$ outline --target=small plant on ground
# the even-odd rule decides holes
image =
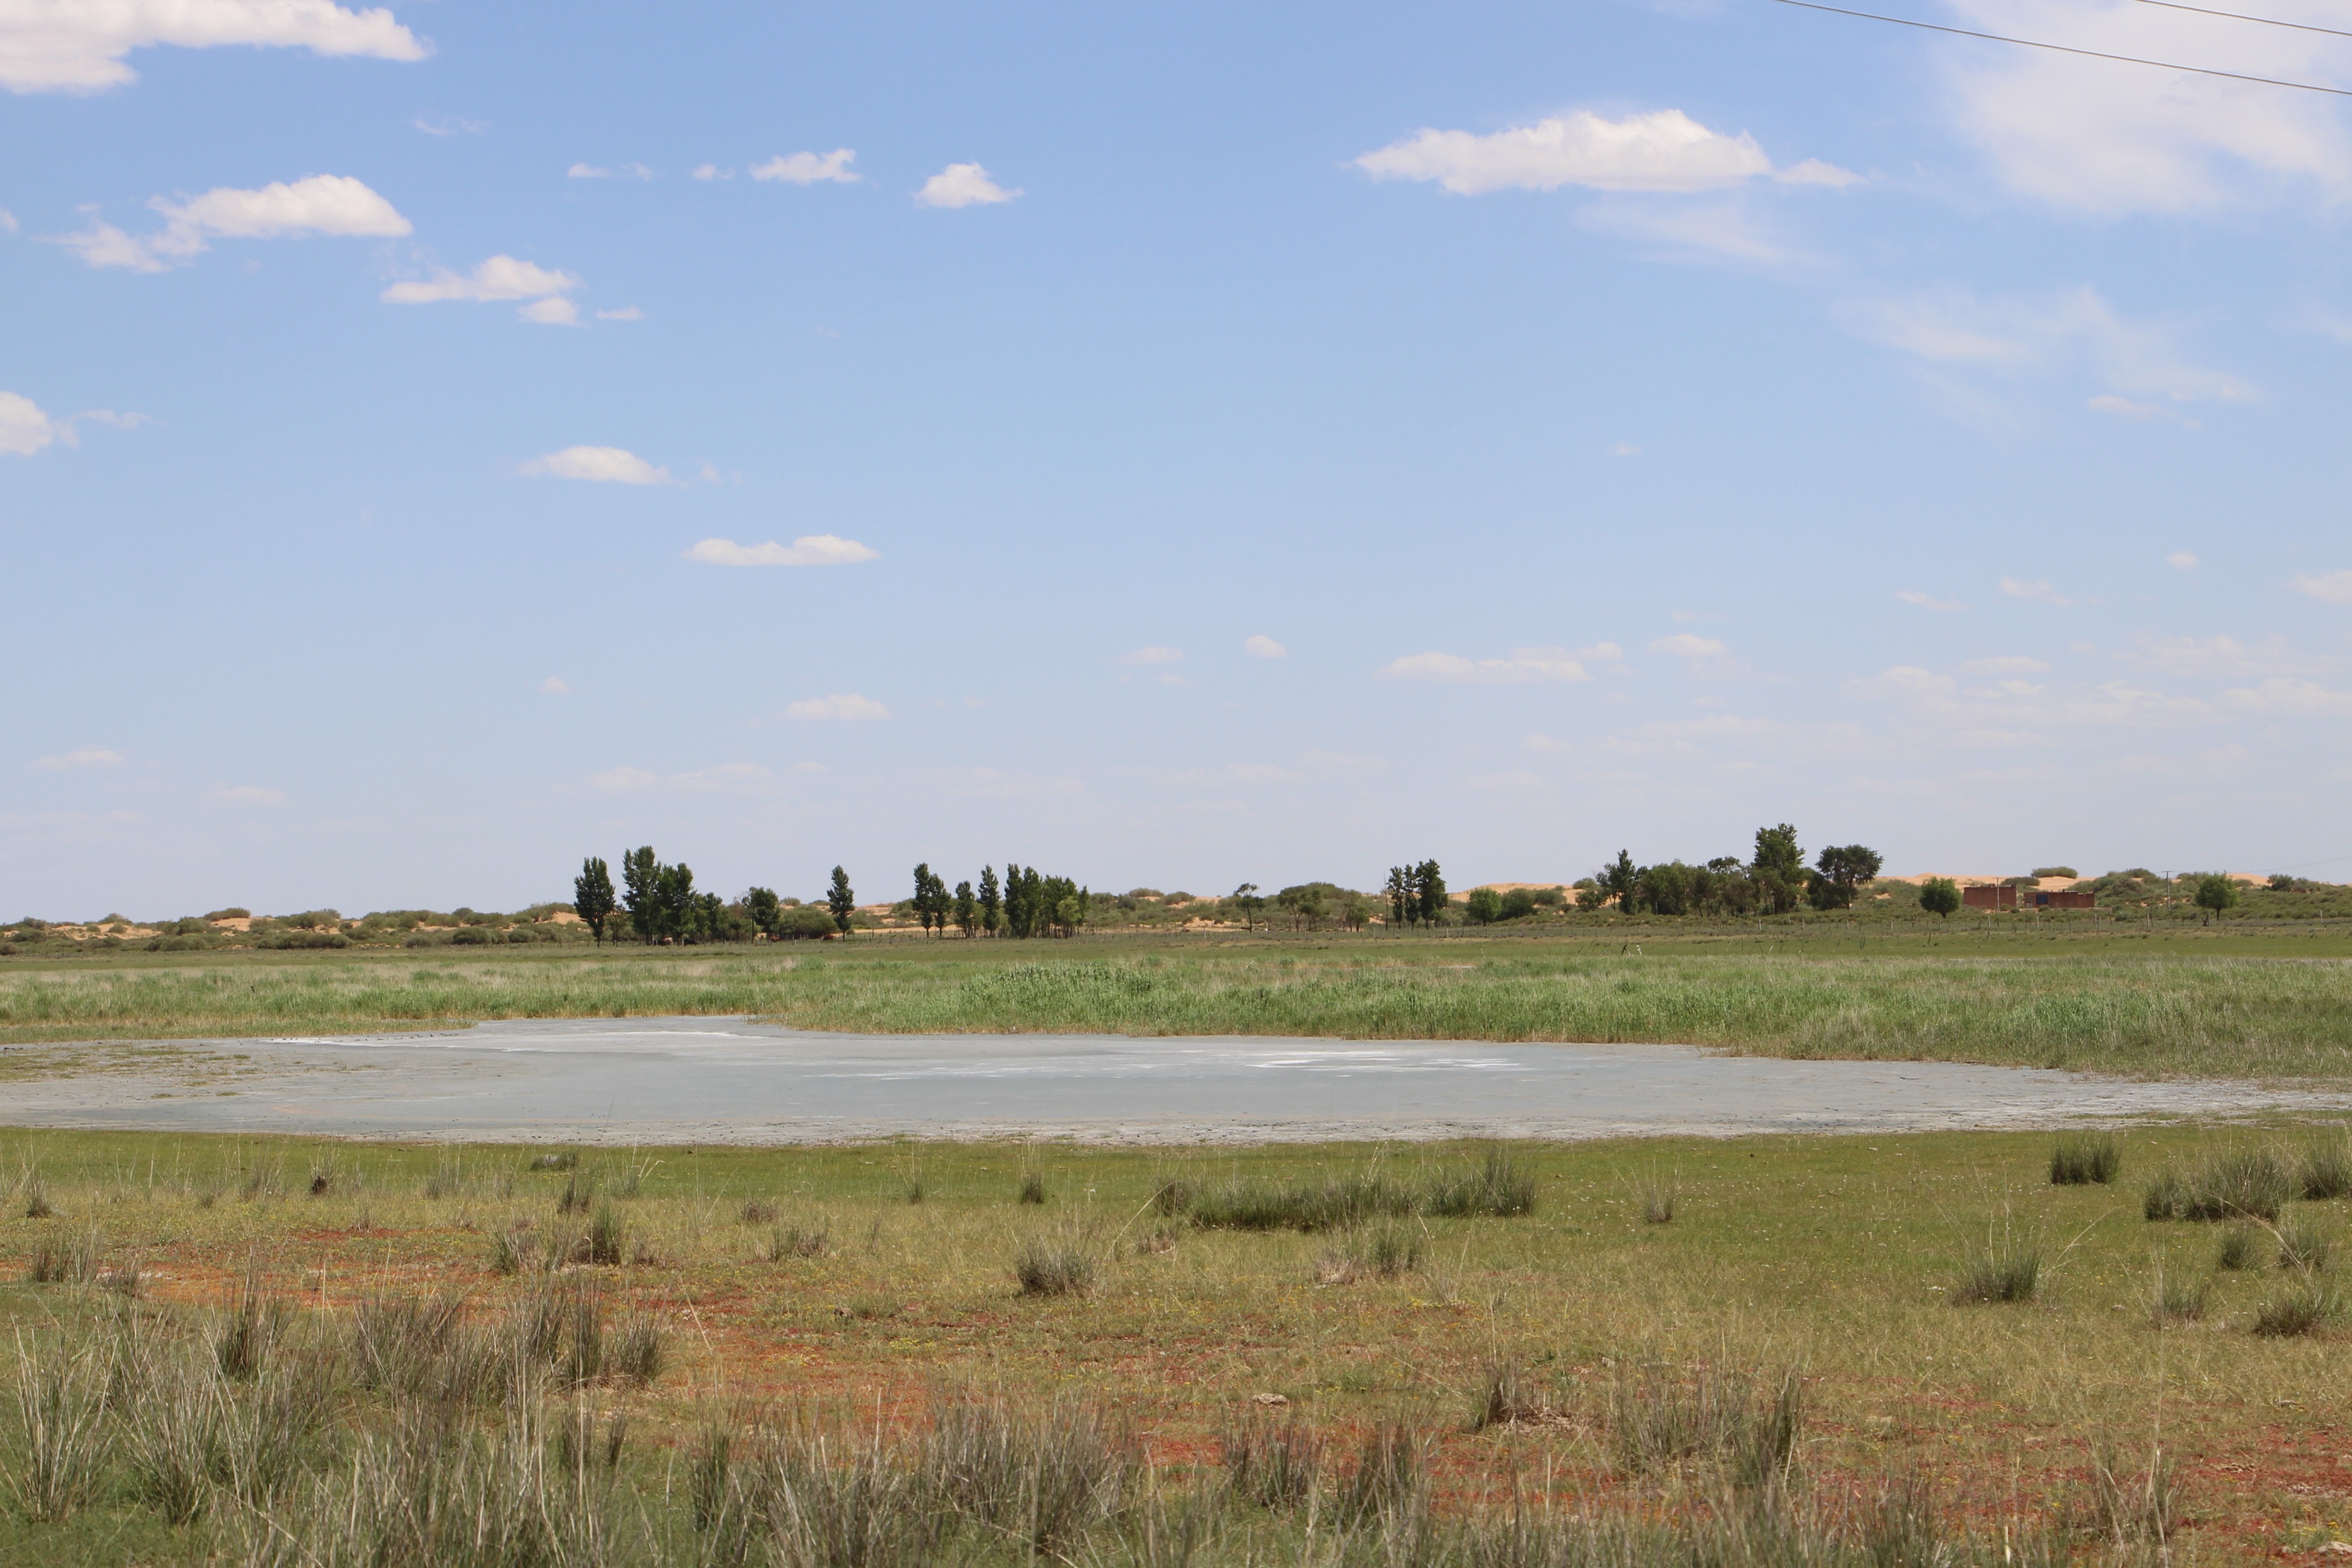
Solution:
[[[1043,1206],[1047,1200],[1047,1191],[1042,1172],[1033,1169],[1024,1173],[1017,1193],[1017,1201],[1022,1205]]]
[[[1022,1294],[1033,1296],[1084,1295],[1091,1292],[1096,1284],[1097,1267],[1094,1254],[1073,1233],[1048,1234],[1039,1233],[1024,1239],[1016,1252],[1013,1269]]]
[[[1227,1489],[1257,1506],[1284,1513],[1307,1506],[1319,1488],[1324,1459],[1324,1440],[1312,1427],[1293,1416],[1280,1421],[1256,1416],[1227,1428],[1220,1437],[1219,1447]]]
[[[625,1253],[624,1227],[610,1202],[599,1204],[581,1246],[583,1260],[593,1265],[616,1266],[622,1262]]]
[[[2315,1272],[2327,1269],[2331,1259],[2334,1239],[2315,1218],[2305,1214],[2296,1213],[2283,1220],[2277,1231],[2279,1268]]]
[[[1662,1225],[1673,1221],[1677,1197],[1672,1186],[1660,1178],[1653,1177],[1644,1186],[1642,1196],[1643,1223],[1651,1225]]]
[[[2181,1521],[2180,1487],[2168,1453],[2152,1444],[2144,1468],[2122,1464],[2112,1446],[2103,1443],[2092,1456],[2089,1529],[2122,1550],[2137,1542],[2166,1542]]]
[[[2273,1223],[2298,1189],[2298,1181],[2277,1154],[2266,1148],[2250,1146],[2212,1155],[2185,1172],[2168,1170],[2158,1174],[2147,1191],[2143,1210],[2147,1219],[2215,1221],[2250,1218]]]
[[[609,1362],[614,1375],[639,1386],[648,1385],[656,1380],[667,1364],[667,1336],[658,1321],[649,1313],[635,1312],[623,1317],[615,1327]]]
[[[592,1178],[573,1169],[568,1176],[558,1200],[558,1214],[586,1213],[593,1203],[595,1184]]]
[[[2111,1185],[2121,1171],[2122,1151],[2120,1141],[2111,1133],[2069,1134],[2060,1137],[2052,1152],[2048,1176],[2053,1185]]]
[[[41,1219],[52,1217],[55,1211],[37,1169],[27,1172],[23,1180],[21,1193],[24,1217],[28,1219]]]
[[[103,1382],[91,1345],[75,1352],[52,1342],[27,1342],[20,1335],[16,1342],[17,1375],[16,1394],[23,1447],[7,1477],[18,1507],[37,1522],[56,1523],[70,1518],[89,1503],[103,1474],[108,1458]]]
[[[772,1202],[756,1198],[745,1200],[740,1208],[739,1218],[745,1224],[772,1224],[778,1213],[775,1205]]]
[[[2044,1260],[2039,1239],[2020,1237],[2005,1224],[1998,1228],[1989,1225],[1984,1245],[1969,1244],[1951,1299],[1958,1302],[2014,1303],[2034,1300],[2043,1285]]]
[[[2308,1145],[2303,1153],[2299,1171],[2299,1196],[2309,1201],[2323,1201],[2352,1196],[2352,1138],[2341,1135]]]
[[[2235,1271],[2258,1266],[2263,1232],[2252,1224],[2237,1223],[2227,1226],[2222,1231],[2217,1249],[2217,1264],[2221,1270]]]
[[[2338,1316],[2341,1306],[2331,1286],[2315,1280],[2294,1285],[2284,1293],[2260,1304],[2250,1325],[2252,1333],[2263,1337],[2295,1337],[2309,1334]]]
[[[829,1248],[829,1231],[824,1227],[777,1226],[771,1233],[767,1252],[769,1260],[778,1262],[795,1258],[805,1259],[824,1257]]]
[[[2203,1280],[2186,1280],[2166,1273],[2159,1268],[2151,1286],[2147,1302],[2148,1315],[2151,1326],[2161,1328],[2179,1323],[2198,1321],[2204,1316],[2210,1295],[2210,1283]]]
[[[1550,1415],[1552,1406],[1530,1378],[1524,1364],[1515,1356],[1496,1356],[1489,1358],[1482,1369],[1480,1385],[1473,1403],[1470,1429],[1475,1432],[1498,1427],[1541,1419]]]

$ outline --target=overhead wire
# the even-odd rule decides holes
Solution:
[[[1854,10],[1810,0],[1776,0],[1777,3],[1832,14],[1883,22],[1946,34],[2070,54],[2077,56],[2325,94],[2352,98],[2352,89],[2191,66],[2006,36],[1922,21]]]
[[[2315,33],[2340,37],[2352,37],[2351,31],[2182,4],[2179,0],[2137,0],[2137,3],[2206,16]]]

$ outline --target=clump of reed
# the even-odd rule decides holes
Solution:
[[[1032,1167],[1023,1173],[1016,1195],[1016,1202],[1025,1206],[1042,1206],[1048,1201],[1048,1194],[1043,1172]]]
[[[1022,1295],[1045,1297],[1090,1294],[1097,1286],[1099,1266],[1096,1252],[1076,1230],[1066,1229],[1051,1232],[1035,1232],[1023,1239],[1015,1252],[1013,1270]]]
[[[2185,1169],[2168,1169],[2158,1174],[2146,1191],[2143,1208],[2147,1220],[2219,1221],[2249,1218],[2273,1223],[2300,1187],[2294,1175],[2275,1151],[2256,1145],[2219,1152]]]
[[[1258,1507],[1285,1513],[1307,1506],[1321,1486],[1325,1457],[1325,1440],[1313,1426],[1292,1415],[1278,1419],[1258,1415],[1224,1427],[1217,1440],[1226,1489]]]
[[[2059,1137],[2052,1151],[2049,1166],[2049,1179],[2053,1186],[2111,1185],[2122,1171],[2122,1145],[2112,1133],[2071,1134]]]
[[[2151,1326],[2160,1328],[2201,1320],[2208,1307],[2210,1291],[2210,1281],[2200,1279],[2186,1280],[2165,1271],[2159,1266],[2150,1285],[2147,1301],[2147,1315]]]
[[[1181,1181],[1164,1182],[1155,1194],[1154,1206],[1160,1214],[1184,1218],[1201,1228],[1250,1230],[1287,1229],[1308,1233],[1352,1228],[1378,1219],[1423,1216],[1437,1218],[1513,1218],[1532,1213],[1535,1202],[1534,1178],[1516,1166],[1507,1151],[1497,1148],[1477,1166],[1433,1173],[1416,1184],[1399,1181],[1377,1169],[1311,1182],[1239,1178],[1212,1189],[1197,1189]]]
[[[1383,1223],[1355,1233],[1342,1245],[1327,1249],[1317,1260],[1316,1276],[1325,1284],[1347,1284],[1365,1278],[1390,1281],[1421,1268],[1423,1241],[1419,1231],[1406,1225]]]
[[[8,1487],[20,1511],[37,1523],[58,1523],[71,1518],[90,1502],[109,1461],[110,1444],[105,1426],[105,1377],[94,1343],[76,1347],[43,1337],[29,1341],[20,1333],[16,1341],[17,1375],[15,1395],[23,1442],[17,1460],[7,1471]]]
[[[1960,1303],[2015,1303],[2035,1300],[2045,1284],[2045,1261],[2040,1239],[2018,1234],[2011,1226],[1989,1224],[1986,1239],[1981,1246],[1971,1242],[1965,1248],[1962,1264],[1949,1299]]]
[[[2279,1268],[2313,1273],[2326,1270],[2333,1257],[2334,1236],[2315,1216],[2294,1210],[2276,1228]]]
[[[1620,1364],[1609,1390],[1605,1426],[1610,1454],[1621,1469],[1637,1474],[1696,1461],[1714,1463],[1740,1486],[1762,1486],[1785,1478],[1795,1463],[1804,1419],[1803,1379],[1794,1369],[1765,1375],[1704,1363],[1690,1369],[1650,1361]]]

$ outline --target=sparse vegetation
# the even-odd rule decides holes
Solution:
[[[2051,1154],[2050,1180],[2054,1185],[2111,1185],[2122,1169],[2121,1142],[2112,1134],[2083,1134],[2060,1136]]]

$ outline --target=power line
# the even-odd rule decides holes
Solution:
[[[2139,3],[2202,15],[2322,34],[2340,37],[2352,37],[2352,31],[2342,30],[2182,4],[2178,0],[2139,0]]]
[[[1782,4],[1863,19],[1868,19],[1952,35],[2165,69],[2352,98],[2352,89],[2348,89],[2159,61],[1992,34],[1920,21],[1857,11],[1809,0],[1776,0]]]

